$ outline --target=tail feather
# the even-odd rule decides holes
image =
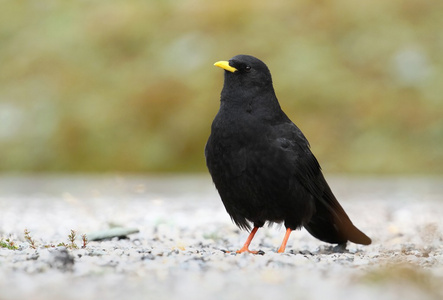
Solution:
[[[304,226],[310,234],[319,239],[325,242],[341,244],[350,241],[357,244],[367,245],[371,244],[371,239],[356,227],[353,224],[344,210],[336,199],[326,182],[326,186],[322,198],[316,201],[316,212],[311,219],[309,223]]]

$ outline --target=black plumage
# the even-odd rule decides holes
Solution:
[[[207,166],[225,207],[235,224],[241,228],[251,230],[251,223],[254,227],[244,246],[239,252],[249,251],[249,244],[258,228],[267,223],[283,223],[288,231],[278,252],[283,252],[288,238],[292,230],[298,229],[304,226],[313,236],[325,242],[342,244],[348,241],[366,245],[371,243],[371,239],[354,226],[341,206],[336,199],[323,176],[319,163],[311,151],[309,143],[299,128],[282,111],[274,91],[270,72],[265,64],[257,58],[247,55],[238,55],[227,61],[218,61],[215,65],[225,69],[224,85],[221,94],[220,108],[212,124],[210,137],[206,145],[205,152]]]

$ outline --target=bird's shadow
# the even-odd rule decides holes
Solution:
[[[323,255],[340,254],[349,253],[353,253],[355,252],[350,252],[347,248],[347,243],[342,243],[344,244],[330,245],[322,245],[318,247],[315,251],[311,251],[306,249],[304,250],[291,249],[291,250],[285,252],[285,253],[295,255],[313,256],[318,255]],[[260,254],[262,255],[266,253],[260,250]]]
[[[350,252],[347,248],[347,244],[345,242],[344,244],[332,245],[325,245],[321,246],[314,251],[304,250],[299,251],[295,250],[290,250],[289,253],[295,255],[299,254],[304,255],[314,256],[317,255],[322,255],[343,254],[355,254],[361,252],[361,250],[354,251]]]
[[[319,247],[314,251],[306,250],[298,250],[292,249],[286,252],[286,254],[297,255],[312,256],[321,255],[344,254],[356,254],[362,252],[362,250],[358,250],[350,252],[347,248],[347,244],[345,242],[344,244],[332,245],[323,245]],[[218,249],[224,253],[233,254],[231,255],[236,255],[239,254],[234,251],[230,251],[222,249]],[[264,255],[267,253],[266,252],[262,250],[258,250],[255,254],[256,255]]]

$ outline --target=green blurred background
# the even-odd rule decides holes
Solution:
[[[303,131],[326,172],[342,172],[389,174],[443,174],[443,1],[421,0],[251,1],[169,1],[165,0],[99,1],[15,1],[0,1],[0,171],[15,172],[205,172],[204,146],[218,107],[224,72],[212,66],[215,61],[228,59],[237,54],[251,54],[265,61],[271,70],[277,95],[284,110]]]

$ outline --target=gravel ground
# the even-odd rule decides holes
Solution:
[[[264,250],[264,255],[225,253],[224,250],[237,250],[242,246],[248,234],[237,229],[231,222],[208,176],[184,177],[121,177],[49,176],[27,177],[2,176],[0,180],[0,239],[14,241],[19,250],[0,248],[0,299],[221,299],[344,299],[443,299],[443,178],[360,178],[332,177],[329,181],[335,193],[355,224],[374,240],[371,246],[349,244],[347,250],[337,249],[312,237],[304,230],[292,233],[285,255],[275,253],[284,235],[284,228],[276,226],[259,230],[250,248]],[[108,228],[118,226],[140,229],[138,233],[131,234],[125,239],[90,241],[84,249],[80,236]],[[68,239],[71,229],[76,231],[78,249],[70,249]],[[35,242],[36,250],[25,240],[24,233],[26,228]]]

